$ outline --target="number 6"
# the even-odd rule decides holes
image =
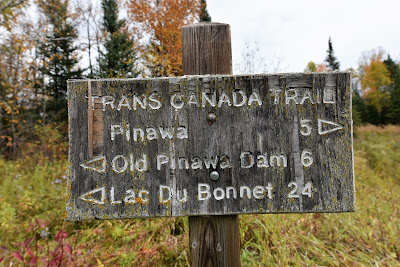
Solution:
[[[303,150],[302,154],[301,155],[301,162],[303,165],[303,166],[307,167],[311,166],[313,162],[313,158],[311,157],[312,153],[312,152],[307,150]]]

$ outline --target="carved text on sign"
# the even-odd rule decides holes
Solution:
[[[170,78],[75,81],[69,82],[70,147],[70,174],[67,213],[68,220],[171,216],[252,213],[307,212],[337,212],[354,210],[354,181],[353,172],[350,73],[322,73],[318,74],[288,74],[241,76],[193,76]]]

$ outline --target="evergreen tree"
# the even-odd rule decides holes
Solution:
[[[49,26],[48,32],[45,37],[45,41],[39,46],[39,52],[43,59],[43,63],[40,69],[45,81],[44,87],[45,91],[51,98],[43,103],[43,114],[51,121],[67,121],[67,106],[66,102],[67,84],[68,79],[77,79],[82,78],[83,70],[78,67],[79,60],[78,53],[78,48],[75,44],[78,34],[76,27],[72,22],[71,16],[68,10],[69,0],[40,0],[39,5],[40,11],[44,14]]]
[[[333,46],[332,45],[331,38],[329,37],[328,45],[327,56],[325,60],[328,66],[331,71],[339,70],[340,66],[340,64],[334,54]]]
[[[388,108],[387,112],[388,122],[394,124],[400,124],[400,69],[399,65],[394,62],[391,58],[389,54],[388,57],[384,62],[388,71],[389,71],[389,75],[392,83],[391,82],[390,89],[390,105]]]
[[[46,86],[47,92],[57,100],[63,99],[66,97],[67,87],[67,80],[70,79],[81,78],[83,71],[78,67],[79,59],[77,55],[78,48],[74,43],[78,36],[76,26],[71,23],[68,10],[68,0],[43,0],[39,5],[49,22],[51,28],[46,37],[46,41],[40,46],[40,51],[44,58],[44,63],[41,69],[42,73],[48,76],[49,80]]]
[[[116,0],[103,0],[102,3],[103,13],[104,11],[103,20],[103,29],[107,34],[104,46],[105,51],[100,51],[99,60],[99,76],[103,78],[108,78],[115,77],[124,78],[135,77],[139,74],[135,69],[136,54],[133,48],[133,39],[129,37],[127,33],[123,31],[125,24],[125,20],[118,20],[118,6]]]
[[[200,17],[200,22],[206,21],[207,22],[211,22],[211,17],[208,12],[207,9],[207,7],[206,0],[201,0],[201,4]]]

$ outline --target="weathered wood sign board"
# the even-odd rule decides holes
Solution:
[[[332,73],[258,75],[240,76],[223,75],[209,76],[190,76],[175,78],[133,79],[73,80],[68,82],[69,102],[70,150],[69,154],[70,174],[67,199],[66,220],[75,220],[173,216],[260,213],[315,212],[343,212],[355,210],[352,132],[350,73],[336,72]]]

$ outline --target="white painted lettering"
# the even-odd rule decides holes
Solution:
[[[225,198],[225,192],[223,188],[218,187],[214,189],[213,194],[214,198],[217,200],[223,200],[221,199]]]
[[[158,154],[157,157],[157,170],[161,170],[161,166],[164,164],[167,164],[169,162],[169,158],[164,154]]]
[[[159,199],[160,203],[165,204],[171,201],[173,193],[172,188],[168,186],[160,185],[159,190]],[[166,195],[167,197],[164,196]]]
[[[120,200],[116,201],[115,198],[115,189],[112,185],[110,192],[111,198],[111,204],[120,204],[123,202]]]
[[[289,198],[299,198],[299,194],[298,196],[297,191],[298,186],[297,183],[293,182],[290,182],[288,185],[289,188],[292,187],[294,188],[289,192],[288,197]]]
[[[124,202],[127,203],[136,203],[136,199],[135,192],[132,190],[130,189],[126,191],[126,195],[124,199]]]
[[[184,105],[184,101],[183,103],[182,97],[183,97],[181,93],[179,93],[172,95],[172,96],[170,100],[170,103],[172,107],[174,107],[176,109],[181,109]]]
[[[146,154],[142,154],[142,157],[137,160],[136,161],[135,165],[135,169],[140,172],[147,171],[148,167],[147,167],[148,165],[147,160],[147,156]]]
[[[273,198],[272,193],[273,188],[271,184],[272,183],[268,183],[268,185],[266,187],[268,198],[271,199]]]
[[[303,105],[306,99],[309,99],[310,103],[313,104],[314,104],[314,100],[309,90],[310,89],[305,89],[304,94],[303,92],[303,96],[300,102],[300,104],[302,104]]]
[[[230,157],[223,155],[225,156],[221,156],[220,163],[220,168],[223,169],[227,168],[231,168],[231,162],[229,158]]]
[[[211,157],[204,157],[204,164],[207,169],[209,169],[212,165],[213,169],[216,169],[217,167],[219,157],[217,156],[213,157],[215,158]]]
[[[270,166],[273,167],[275,166],[275,162],[276,164],[276,166],[280,167],[283,165],[283,167],[287,167],[287,160],[286,156],[282,155],[273,155],[271,156],[270,157]]]
[[[269,167],[268,163],[268,159],[267,156],[263,155],[258,155],[257,158],[257,167],[267,168]]]
[[[286,89],[285,97],[287,106],[289,103],[290,105],[290,101],[292,100],[297,104],[299,103],[297,99],[297,90],[295,89],[288,89],[287,91]]]
[[[198,101],[198,100],[197,96],[193,93],[192,92],[189,96],[188,105],[189,107],[193,105],[197,107],[201,106],[200,105]]]
[[[150,192],[146,190],[140,190],[138,194],[139,197],[142,203],[146,203],[150,200],[149,199],[148,197]],[[144,196],[147,195],[147,197]]]
[[[142,109],[146,109],[147,105],[147,99],[145,95],[142,95],[139,97],[135,95],[133,97],[133,103],[132,105],[134,110],[137,110],[138,106],[139,103],[139,105]],[[140,99],[141,98],[143,99]]]
[[[303,136],[307,136],[311,134],[312,130],[311,124],[311,120],[307,119],[301,119],[300,124],[301,128],[300,132]]]
[[[128,109],[129,110],[131,110],[131,107],[129,101],[127,97],[123,95],[119,102],[118,107],[117,105],[117,110],[120,111],[122,107],[124,107]]]
[[[312,153],[311,151],[307,150],[303,150],[302,154],[301,155],[301,162],[303,166],[307,167],[311,166],[313,162]]]
[[[187,190],[185,189],[183,189],[183,197],[181,197],[181,193],[180,190],[177,190],[177,200],[183,203],[187,202],[188,198]]]
[[[225,102],[227,106],[231,106],[232,105],[231,100],[230,101],[228,94],[227,96],[226,92],[222,92],[220,96],[219,95],[218,107],[221,107]]]
[[[119,134],[123,134],[125,133],[127,141],[130,141],[130,137],[129,124],[127,124],[126,127],[128,129],[123,129],[125,128],[121,125],[111,125],[111,140],[113,141],[115,140],[115,136]]]
[[[201,159],[197,157],[194,157],[190,160],[192,161],[191,168],[194,169],[202,169],[202,163]]]
[[[189,162],[187,158],[185,157],[179,157],[178,160],[178,168],[181,169],[189,169]]]
[[[154,110],[156,110],[160,108],[161,108],[162,104],[160,100],[160,96],[156,93],[152,93],[151,95],[150,93],[149,100],[149,107]]]
[[[258,106],[262,106],[262,101],[260,96],[258,92],[254,91],[250,96],[248,102],[248,106],[250,106],[254,103],[252,102],[256,102]]]
[[[159,129],[162,139],[165,139],[167,137],[170,139],[174,138],[173,137],[174,132],[172,127],[169,127],[164,129],[163,127],[159,127]]]
[[[236,188],[235,188],[231,186],[227,186],[226,189],[226,197],[228,200],[231,196],[231,192],[232,192],[233,198],[236,199],[237,197],[237,192]]]
[[[178,127],[177,128],[177,138],[179,139],[183,139],[188,138],[188,132],[186,127],[180,126]]]
[[[91,106],[93,111],[95,108],[95,99],[99,98],[97,97],[99,96],[91,96]]]
[[[210,185],[203,183],[199,183],[198,186],[198,200],[206,200],[210,198],[211,198],[210,187]]]
[[[282,90],[280,89],[270,89],[271,93],[272,92],[274,99],[274,104],[276,105],[278,104],[280,100],[279,95],[280,97],[280,93],[282,93]]]
[[[147,135],[147,139],[150,140],[158,139],[158,135],[156,129],[154,128],[148,128],[146,129]]]
[[[210,99],[206,92],[203,91],[202,94],[202,106],[203,108],[206,107],[207,102],[211,107],[215,107],[216,105],[216,92],[214,91]]]
[[[241,164],[241,168],[251,168],[254,164],[254,158],[250,152],[242,152],[240,156]]]
[[[264,197],[265,191],[264,187],[260,186],[255,186],[253,190],[253,194],[254,198],[259,199],[265,198]]]
[[[243,91],[242,90],[238,90],[233,92],[233,106],[238,107],[244,106],[245,105],[247,101],[247,97]],[[240,102],[238,98],[240,94],[241,101]]]
[[[240,198],[244,198],[246,193],[246,196],[249,200],[251,197],[251,191],[249,187],[247,186],[240,186]]]
[[[115,108],[114,100],[115,102],[115,100],[113,96],[104,96],[102,97],[103,111],[107,110],[106,109],[106,107],[108,104],[113,111]]]
[[[133,137],[134,141],[138,141],[138,136],[139,136],[141,141],[145,140],[144,139],[144,136],[145,134],[143,130],[144,129],[138,128],[134,128],[133,131]]]
[[[118,173],[122,173],[126,170],[128,166],[128,162],[126,158],[122,155],[116,155],[112,161],[112,168],[114,172]],[[123,160],[123,165],[119,167],[118,160],[121,159]]]
[[[80,196],[79,198],[88,202],[90,202],[101,205],[105,204],[106,196],[106,194],[105,187],[100,187],[102,188],[95,189],[88,192]],[[95,199],[91,196],[96,193],[98,192],[101,192],[101,200]]]

